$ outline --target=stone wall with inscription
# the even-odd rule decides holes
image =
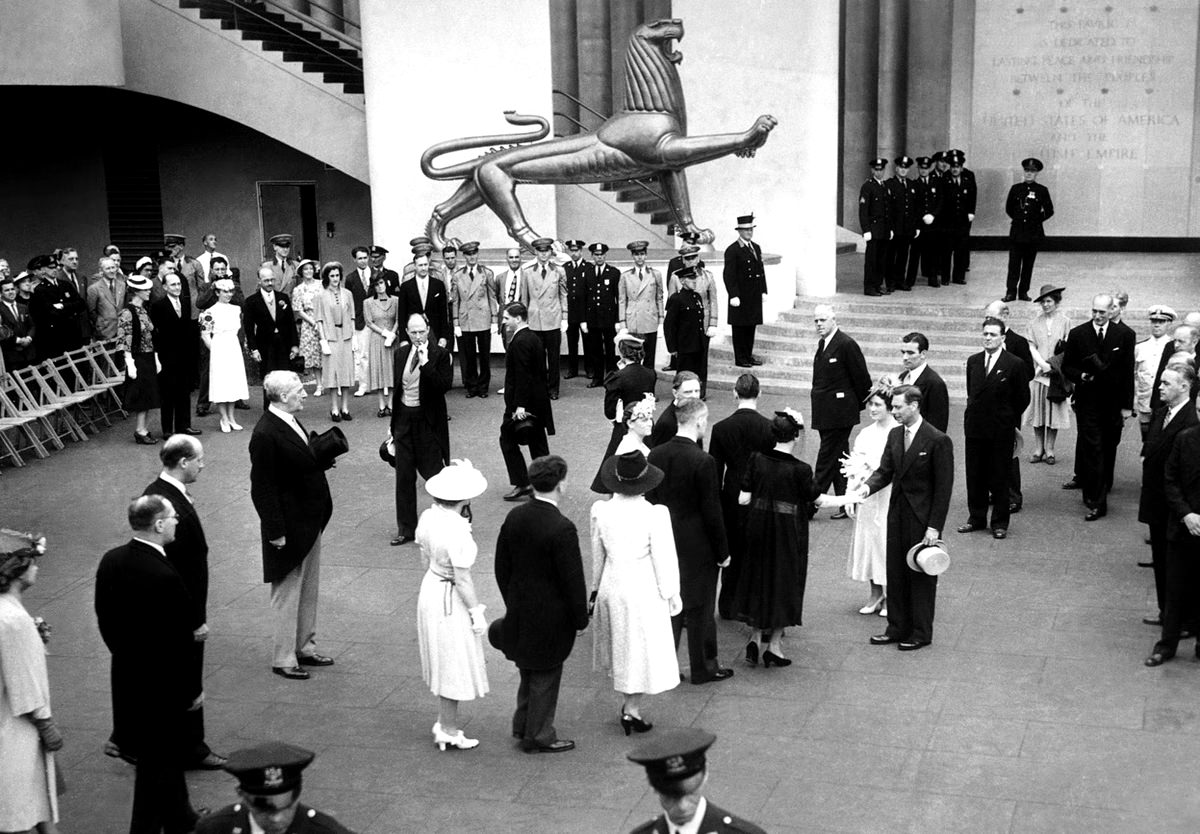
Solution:
[[[1047,167],[1039,179],[1050,188],[1057,212],[1046,228],[1054,236],[1182,237],[1189,234],[1193,189],[1200,191],[1193,168],[1199,4],[1195,0],[1131,3],[1121,0],[1081,3],[1036,0],[997,2],[976,2],[971,131],[967,166],[975,170],[980,188],[975,234],[1007,234],[1004,200],[1010,185],[1020,179],[1020,159],[1036,155]]]

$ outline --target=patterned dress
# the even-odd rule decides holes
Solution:
[[[299,350],[306,370],[320,369],[322,362],[322,356],[319,343],[319,336],[314,325],[308,323],[300,316],[301,312],[315,320],[315,303],[323,288],[320,281],[315,280],[302,283],[294,289],[292,297],[294,310],[299,333]]]
[[[122,394],[123,405],[129,412],[145,412],[160,406],[153,338],[154,327],[144,305],[129,304],[119,313],[117,337],[124,352],[133,357],[137,375],[132,379],[127,375]]]

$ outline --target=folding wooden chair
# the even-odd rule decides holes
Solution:
[[[98,433],[95,398],[96,392],[90,389],[86,379],[78,375],[73,364],[66,353],[44,361],[34,369],[59,399],[66,404],[71,414],[82,428],[93,433]]]
[[[29,366],[10,374],[34,407],[47,411],[46,427],[52,436],[60,441],[64,438],[86,441],[88,437],[71,413],[70,404],[62,400],[40,372],[37,366]]]
[[[110,417],[119,417],[124,420],[128,415],[123,406],[119,392],[124,383],[124,374],[119,375],[115,380],[109,377],[102,368],[97,357],[97,348],[93,345],[89,345],[67,354],[77,369],[87,368],[90,381],[89,389],[95,392],[95,403],[101,417],[107,425],[111,425]]]
[[[39,437],[37,429],[52,432],[48,426],[42,424],[49,414],[35,408],[25,399],[14,378],[6,374],[0,376],[0,449],[18,466],[24,466],[23,452],[33,451],[40,458],[48,457],[49,453]],[[14,441],[12,435],[25,441],[19,445]],[[57,449],[63,448],[62,443],[54,438]]]
[[[103,381],[118,387],[125,382],[125,370],[122,364],[117,362],[117,354],[122,353],[117,341],[113,339],[102,342],[91,343],[87,347],[95,366]]]

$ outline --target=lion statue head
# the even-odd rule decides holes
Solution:
[[[625,59],[625,91],[624,110],[628,112],[646,112],[669,113],[682,117],[685,111],[682,87],[677,68],[684,55],[675,49],[675,43],[685,36],[681,19],[664,19],[639,25],[630,36]]]

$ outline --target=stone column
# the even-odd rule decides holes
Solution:
[[[551,22],[553,29],[551,39],[552,54],[551,59],[553,88],[574,97],[579,98],[579,59],[577,49],[576,0],[553,0]],[[553,95],[554,111],[565,115],[553,118],[553,134],[563,136],[572,135],[578,132],[579,108],[575,102],[563,95]]]
[[[585,104],[605,116],[611,115],[613,98],[612,91],[612,55],[610,41],[610,23],[607,0],[577,0],[576,11],[576,38],[579,99]],[[590,130],[598,127],[603,120],[581,108],[580,119]]]
[[[860,186],[869,175],[868,161],[877,155],[878,129],[877,117],[879,78],[879,0],[845,0],[844,34],[842,43],[843,79],[842,146],[843,184],[841,198],[843,226],[858,232],[858,197]]]
[[[905,145],[906,123],[906,107],[905,103],[907,74],[906,58],[907,40],[908,3],[901,0],[895,0],[880,5],[876,146],[878,154],[890,161],[906,151]]]
[[[716,4],[702,0],[674,0],[674,16],[684,20],[685,36],[678,46],[685,58],[680,67],[688,109],[689,136],[745,131],[760,114],[772,114],[780,123],[754,158],[726,157],[688,169],[692,207],[697,223],[716,232],[716,270],[720,270],[719,253],[734,240],[736,216],[753,211],[757,217],[756,239],[766,252],[781,254],[782,264],[767,266],[769,290],[764,311],[768,320],[793,307],[798,290],[807,295],[832,295],[835,290],[835,227],[837,196],[837,140],[838,98],[839,0],[810,0],[801,16],[789,0],[762,0],[756,3]],[[725,292],[721,290],[722,319],[725,312]]]
[[[928,155],[949,148],[949,131],[951,76],[951,47],[952,17],[942,4],[918,2],[911,5],[908,32],[907,65],[907,153],[912,156]]]
[[[360,0],[363,30],[367,136],[375,241],[403,254],[407,240],[424,232],[434,206],[450,197],[461,184],[459,180],[436,181],[426,178],[418,165],[422,152],[433,144],[457,138],[526,132],[506,123],[501,112],[509,109],[550,118],[552,85],[549,4],[543,0],[509,0],[502,14],[489,14],[485,25],[463,8],[437,0]],[[446,235],[481,241],[483,247],[506,247],[512,245],[502,223],[484,207],[451,222]],[[541,234],[556,236],[554,187],[530,185],[517,190],[530,224]],[[478,156],[488,150],[486,146],[436,159],[433,165],[442,167]],[[453,61],[448,56],[449,44],[455,49]]]

